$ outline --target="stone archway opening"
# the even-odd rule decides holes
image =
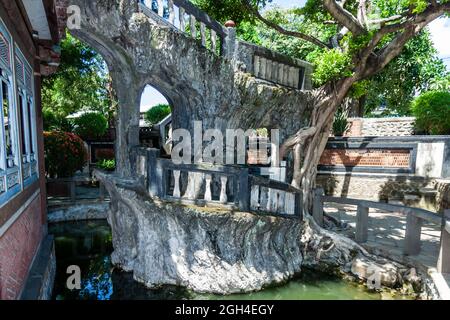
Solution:
[[[172,148],[172,114],[174,109],[172,100],[169,98],[154,86],[147,84],[144,89],[141,95],[140,106],[140,119],[139,123],[140,129],[140,145],[143,146],[159,149],[162,155],[169,156]]]

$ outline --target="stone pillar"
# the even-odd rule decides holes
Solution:
[[[132,77],[130,70],[115,70],[112,76],[118,101],[118,106],[116,126],[116,172],[122,177],[128,177],[135,176],[137,173],[135,154],[132,150],[139,145],[139,116],[140,90],[137,89],[137,80]],[[129,72],[128,76],[124,76],[124,72]]]
[[[222,46],[223,56],[231,60],[233,59],[235,53],[236,47],[237,42],[235,25],[233,21],[227,21],[225,24],[226,29],[228,34],[223,40]]]
[[[323,214],[324,210],[323,207],[322,196],[324,196],[324,190],[321,188],[319,188],[314,191],[313,208],[313,215],[314,219],[319,226],[323,227],[324,221]]]
[[[422,219],[410,213],[407,216],[407,221],[405,239],[405,244],[404,253],[407,255],[416,255],[420,253],[421,247],[421,235]]]
[[[443,273],[450,273],[450,216],[450,209],[444,212],[444,221],[442,229],[440,247],[440,251],[437,268],[438,272]]]

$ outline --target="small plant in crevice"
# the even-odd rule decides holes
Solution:
[[[346,112],[341,109],[339,109],[336,113],[334,118],[333,127],[332,125],[333,134],[338,137],[343,136],[345,132],[349,129],[349,125],[348,118]]]
[[[113,171],[115,170],[116,164],[115,159],[101,159],[103,160],[99,160],[96,165],[97,165],[97,167],[106,171]]]

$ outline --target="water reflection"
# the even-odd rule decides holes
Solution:
[[[328,299],[380,299],[380,295],[376,293],[370,293],[362,287],[316,272],[303,272],[300,278],[293,280],[282,286],[276,287],[253,293],[224,296],[201,294],[196,294],[182,288],[171,286],[165,286],[155,290],[151,290],[133,280],[132,274],[116,269],[111,264],[110,255],[112,251],[111,231],[106,221],[90,221],[86,222],[63,223],[50,225],[50,233],[55,235],[57,263],[57,270],[54,293],[54,299],[75,300],[118,300],[133,299],[137,300],[172,299],[254,299],[271,300],[294,299],[298,300],[313,299],[323,300]],[[82,275],[81,290],[68,290],[66,286],[67,275],[66,270],[69,265],[78,265],[81,269]]]

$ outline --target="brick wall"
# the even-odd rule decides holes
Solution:
[[[395,118],[349,118],[349,128],[345,135],[349,137],[372,136],[409,136],[414,134],[414,125],[415,117],[397,117]]]
[[[409,150],[394,149],[392,150],[370,149],[372,150],[364,149],[326,149],[322,155],[319,164],[327,166],[347,166],[352,167],[357,166],[372,167],[395,168],[408,168],[410,161],[410,154]]]
[[[17,299],[24,285],[31,263],[42,238],[42,230],[41,199],[38,195],[30,204],[15,222],[0,238],[0,300],[8,300]]]

